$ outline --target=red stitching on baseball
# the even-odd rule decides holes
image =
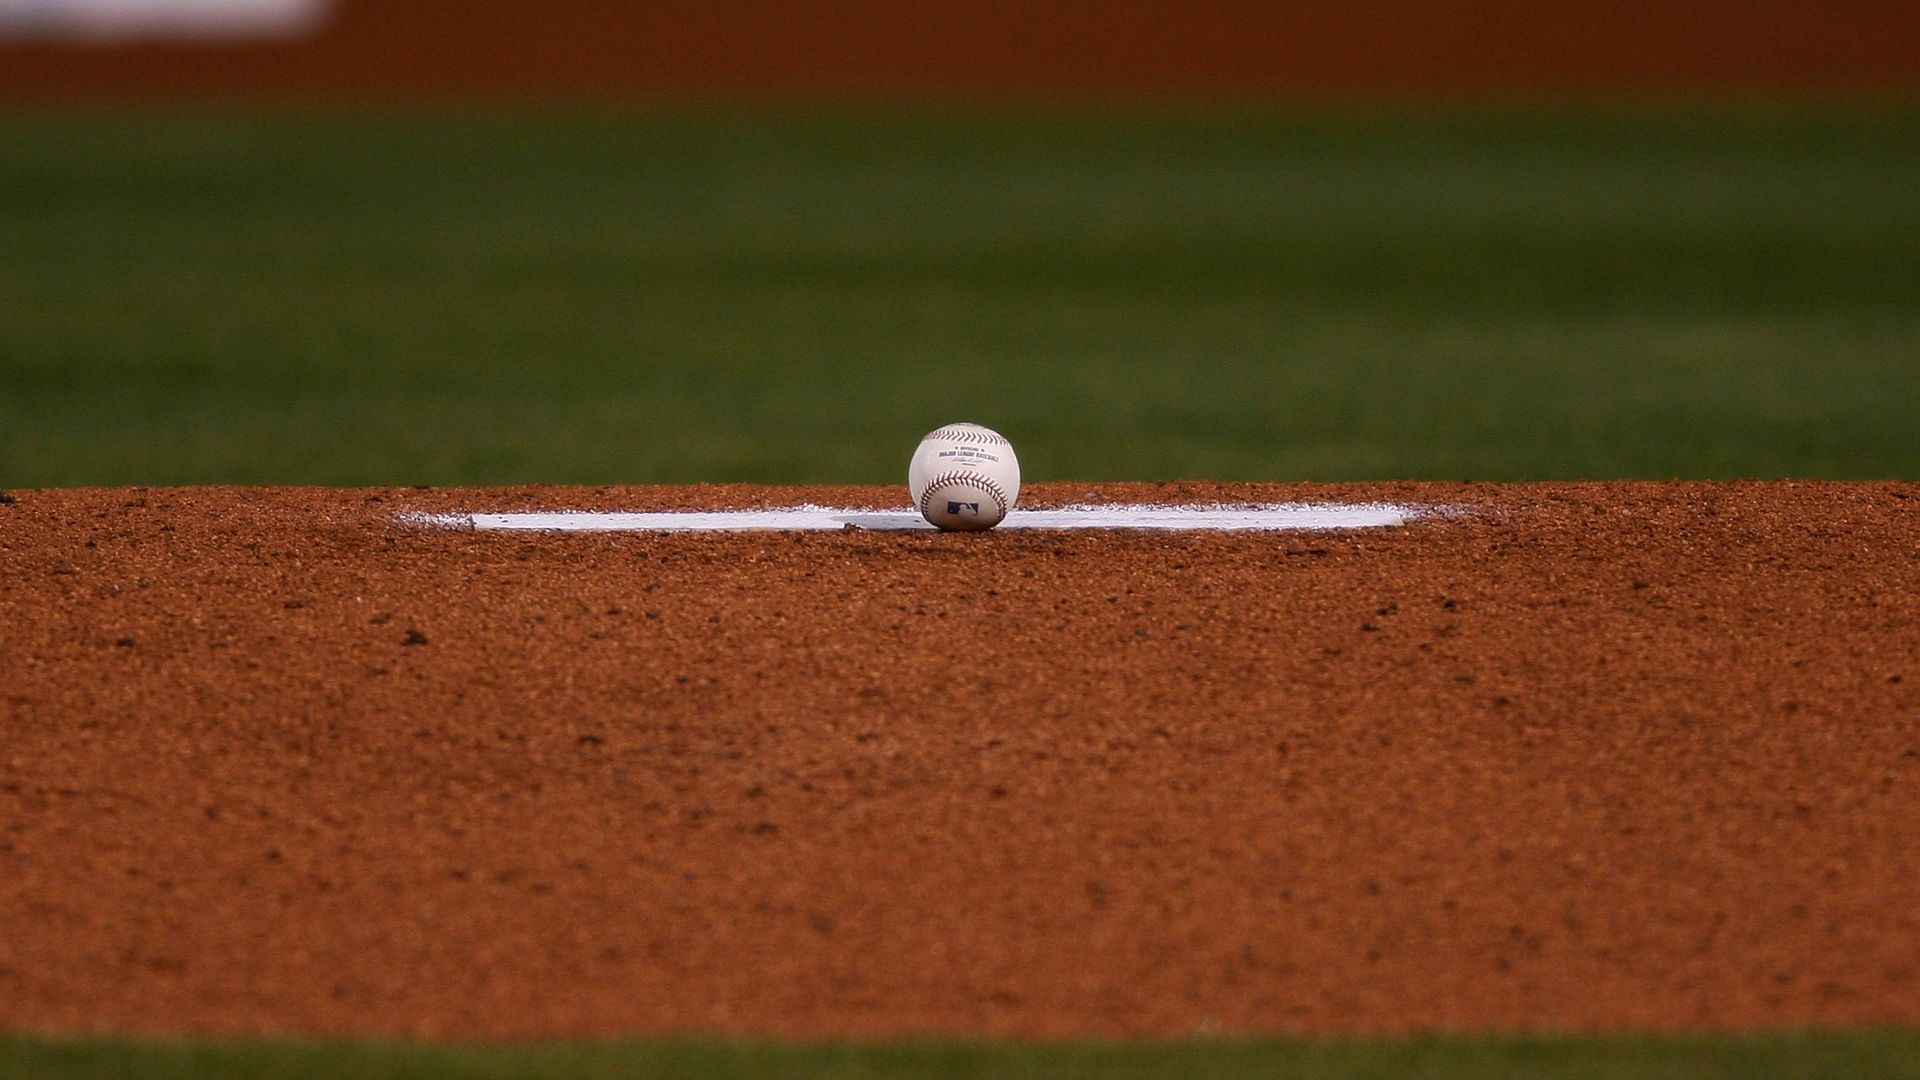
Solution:
[[[1009,501],[1002,487],[995,481],[978,473],[961,471],[950,471],[930,478],[923,489],[919,504],[920,513],[925,516],[933,493],[938,487],[951,483],[965,483],[986,491],[994,497],[1000,514],[1004,517],[1009,511]]]
[[[937,439],[960,442],[974,441],[991,445],[1010,446],[1010,442],[1003,437],[991,432],[979,429],[941,428],[925,436],[922,441]]]

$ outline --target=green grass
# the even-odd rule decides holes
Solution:
[[[1458,1080],[1617,1078],[1621,1080],[1873,1080],[1920,1075],[1920,1035],[1866,1032],[1839,1034],[1775,1034],[1716,1037],[1530,1037],[1312,1041],[1234,1040],[1131,1044],[1039,1044],[920,1042],[885,1044],[780,1045],[691,1039],[493,1047],[281,1042],[208,1043],[0,1039],[0,1074],[14,1080],[139,1077],[143,1080],[210,1080],[246,1076],[292,1080],[474,1077],[488,1080],[557,1077],[591,1080],[631,1077],[819,1077],[840,1080],[985,1080],[993,1078],[1188,1080],[1192,1078]]]
[[[919,432],[950,419],[978,418],[1014,437],[1032,478],[1920,477],[1920,107],[1327,114],[496,113],[0,113],[0,486],[214,482],[389,483],[788,481],[896,482]]]

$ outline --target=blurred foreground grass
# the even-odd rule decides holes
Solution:
[[[841,1080],[1015,1080],[1021,1078],[1124,1080],[1185,1080],[1189,1077],[1351,1080],[1576,1080],[1875,1080],[1920,1075],[1920,1035],[1880,1032],[1706,1036],[1464,1037],[1332,1041],[1220,1040],[1169,1043],[1047,1044],[929,1042],[797,1045],[690,1039],[486,1047],[372,1043],[67,1041],[0,1038],[0,1073],[14,1080],[99,1080],[119,1076],[155,1080],[220,1080],[242,1077],[436,1080],[455,1077],[501,1080],[565,1077],[582,1080],[661,1076],[698,1078],[807,1077]]]
[[[493,113],[0,113],[0,486],[190,482],[365,483],[896,481],[919,433],[949,419],[977,418],[1014,437],[1032,478],[1920,477],[1920,108],[1319,114]]]

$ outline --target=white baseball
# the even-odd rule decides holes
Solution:
[[[915,507],[927,521],[943,530],[986,530],[998,524],[1014,506],[1020,490],[1020,468],[1011,444],[999,434],[975,423],[948,424],[924,436],[913,455],[908,468],[908,488]]]

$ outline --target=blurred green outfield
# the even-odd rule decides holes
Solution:
[[[972,417],[1011,435],[1033,479],[1920,477],[1920,107],[1192,114],[816,112],[0,112],[0,486],[148,483],[895,482],[923,429]]]

